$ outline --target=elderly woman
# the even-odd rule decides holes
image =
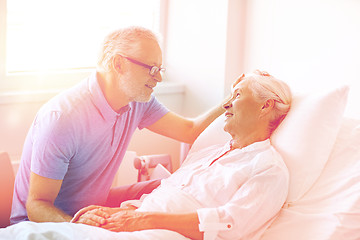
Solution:
[[[161,185],[149,195],[138,202],[128,202],[127,207],[133,205],[137,210],[127,210],[123,207],[114,209],[91,206],[78,212],[72,221],[101,227],[114,231],[134,231],[148,229],[165,229],[175,231],[192,239],[257,239],[273,220],[282,206],[286,198],[288,190],[288,171],[281,157],[270,144],[269,137],[288,112],[291,104],[291,93],[287,85],[265,72],[256,71],[252,74],[242,75],[232,90],[232,96],[223,106],[226,110],[226,118],[224,130],[232,136],[232,140],[224,146],[213,146],[189,156],[180,168],[172,176],[162,181]]]
[[[92,225],[118,232],[120,239],[130,239],[126,232],[134,232],[133,234],[144,232],[138,230],[161,229],[156,231],[168,231],[178,236],[194,239],[258,239],[275,218],[287,197],[289,176],[288,171],[280,155],[271,145],[269,138],[274,130],[286,115],[290,108],[292,96],[287,85],[265,72],[255,71],[254,73],[241,76],[232,88],[232,96],[224,105],[226,118],[224,130],[232,136],[232,140],[224,145],[218,145],[210,147],[189,155],[181,167],[167,179],[162,180],[161,185],[151,193],[138,200],[123,203],[120,208],[109,208],[98,206],[89,206],[79,211],[71,221],[84,224],[76,224],[70,225],[79,231],[87,225]],[[90,228],[99,231],[105,231],[99,228]],[[157,236],[146,239],[161,239]],[[163,239],[175,239],[175,236]],[[106,231],[101,234],[111,233]],[[144,239],[141,237],[133,239]]]

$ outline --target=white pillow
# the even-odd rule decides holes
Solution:
[[[225,121],[226,118],[224,114],[222,114],[209,125],[198,137],[192,145],[188,154],[189,155],[194,152],[196,152],[207,147],[218,144],[224,144],[231,139],[231,135],[224,131]]]
[[[290,184],[287,202],[293,202],[299,199],[308,191],[318,178],[324,167],[329,157],[332,148],[335,142],[336,136],[339,130],[343,114],[346,104],[349,88],[346,86],[335,89],[309,94],[294,94],[292,107],[287,116],[273,134],[270,141],[283,157],[290,173]],[[216,144],[223,144],[230,140],[231,136],[223,130],[225,117],[223,113],[201,133],[192,146],[188,154],[195,152],[203,148]]]
[[[285,119],[275,131],[271,137],[271,141],[273,145],[282,156],[290,172],[290,187],[287,202],[294,202],[302,197],[311,187],[316,181],[320,175],[328,159],[335,142],[342,120],[343,114],[346,104],[349,87],[345,86],[335,89],[309,94],[294,95],[291,109]]]

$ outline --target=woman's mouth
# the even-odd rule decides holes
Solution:
[[[232,117],[234,115],[232,113],[226,112],[225,115],[226,118]]]

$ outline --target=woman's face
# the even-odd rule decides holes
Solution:
[[[256,127],[258,123],[261,111],[263,104],[256,100],[248,86],[250,82],[245,79],[240,82],[233,88],[231,98],[223,106],[226,110],[225,115],[226,117],[224,130],[229,133],[233,136],[239,133],[243,134],[249,132],[249,133],[253,132]]]

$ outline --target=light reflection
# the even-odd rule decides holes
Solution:
[[[109,31],[113,29],[130,25],[141,25],[156,31],[158,29],[159,7],[159,0],[136,0],[132,1],[124,0],[65,0],[59,1],[37,0],[30,1],[26,0],[10,0],[7,5],[7,71],[11,72],[59,70],[77,68],[87,68],[95,66],[98,47],[104,37]]]

